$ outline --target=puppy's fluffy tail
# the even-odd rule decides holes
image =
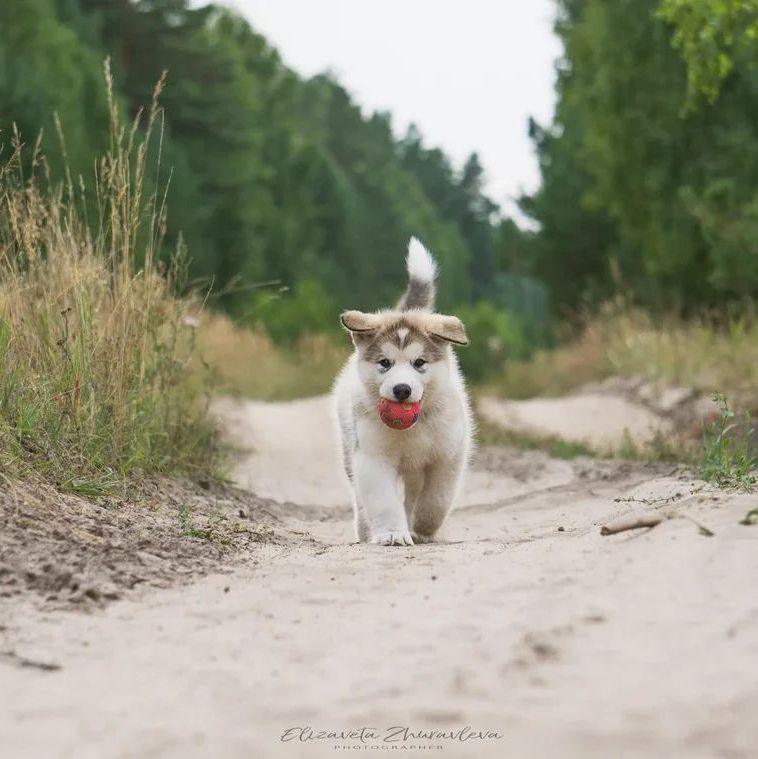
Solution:
[[[435,301],[436,290],[437,266],[431,254],[417,238],[411,237],[408,246],[408,254],[406,259],[409,282],[406,290],[397,305],[397,309],[401,311],[412,309],[433,310]]]

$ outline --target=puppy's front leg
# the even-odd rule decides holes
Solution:
[[[424,487],[413,514],[412,536],[416,543],[421,543],[431,542],[447,516],[452,507],[461,479],[465,463],[465,458],[462,454],[456,458],[438,461],[427,468],[425,475]]]
[[[381,456],[376,454],[368,455],[358,450],[355,459],[355,484],[358,507],[368,520],[370,531],[370,542],[382,545],[413,545],[403,502],[400,496],[399,480],[395,467]]]

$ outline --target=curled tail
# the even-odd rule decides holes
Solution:
[[[404,311],[412,309],[433,310],[435,301],[436,289],[437,266],[431,254],[417,238],[411,237],[408,246],[408,254],[406,259],[409,282],[406,290],[397,305],[397,310]]]

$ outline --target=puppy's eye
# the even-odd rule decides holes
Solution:
[[[392,363],[389,359],[385,358],[383,358],[378,362],[379,366],[383,368],[383,369],[387,369],[391,368],[392,364]]]
[[[427,361],[422,358],[417,358],[413,363],[414,368],[419,369],[423,368],[426,365]]]

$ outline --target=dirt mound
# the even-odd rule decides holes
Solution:
[[[277,540],[277,521],[271,503],[246,492],[213,483],[196,484],[188,480],[179,481],[166,478],[150,478],[133,487],[130,496],[91,499],[60,493],[43,483],[0,486],[0,597],[8,598],[32,590],[51,607],[103,605],[139,585],[168,587],[253,556],[256,543]]]
[[[701,435],[703,426],[717,415],[717,405],[708,397],[691,389],[675,387],[637,377],[613,377],[599,383],[593,383],[568,396],[514,401],[491,397],[483,397],[476,408],[486,421],[508,430],[583,443],[600,452],[614,451],[630,443],[643,446],[659,438],[674,440],[688,440]]]

